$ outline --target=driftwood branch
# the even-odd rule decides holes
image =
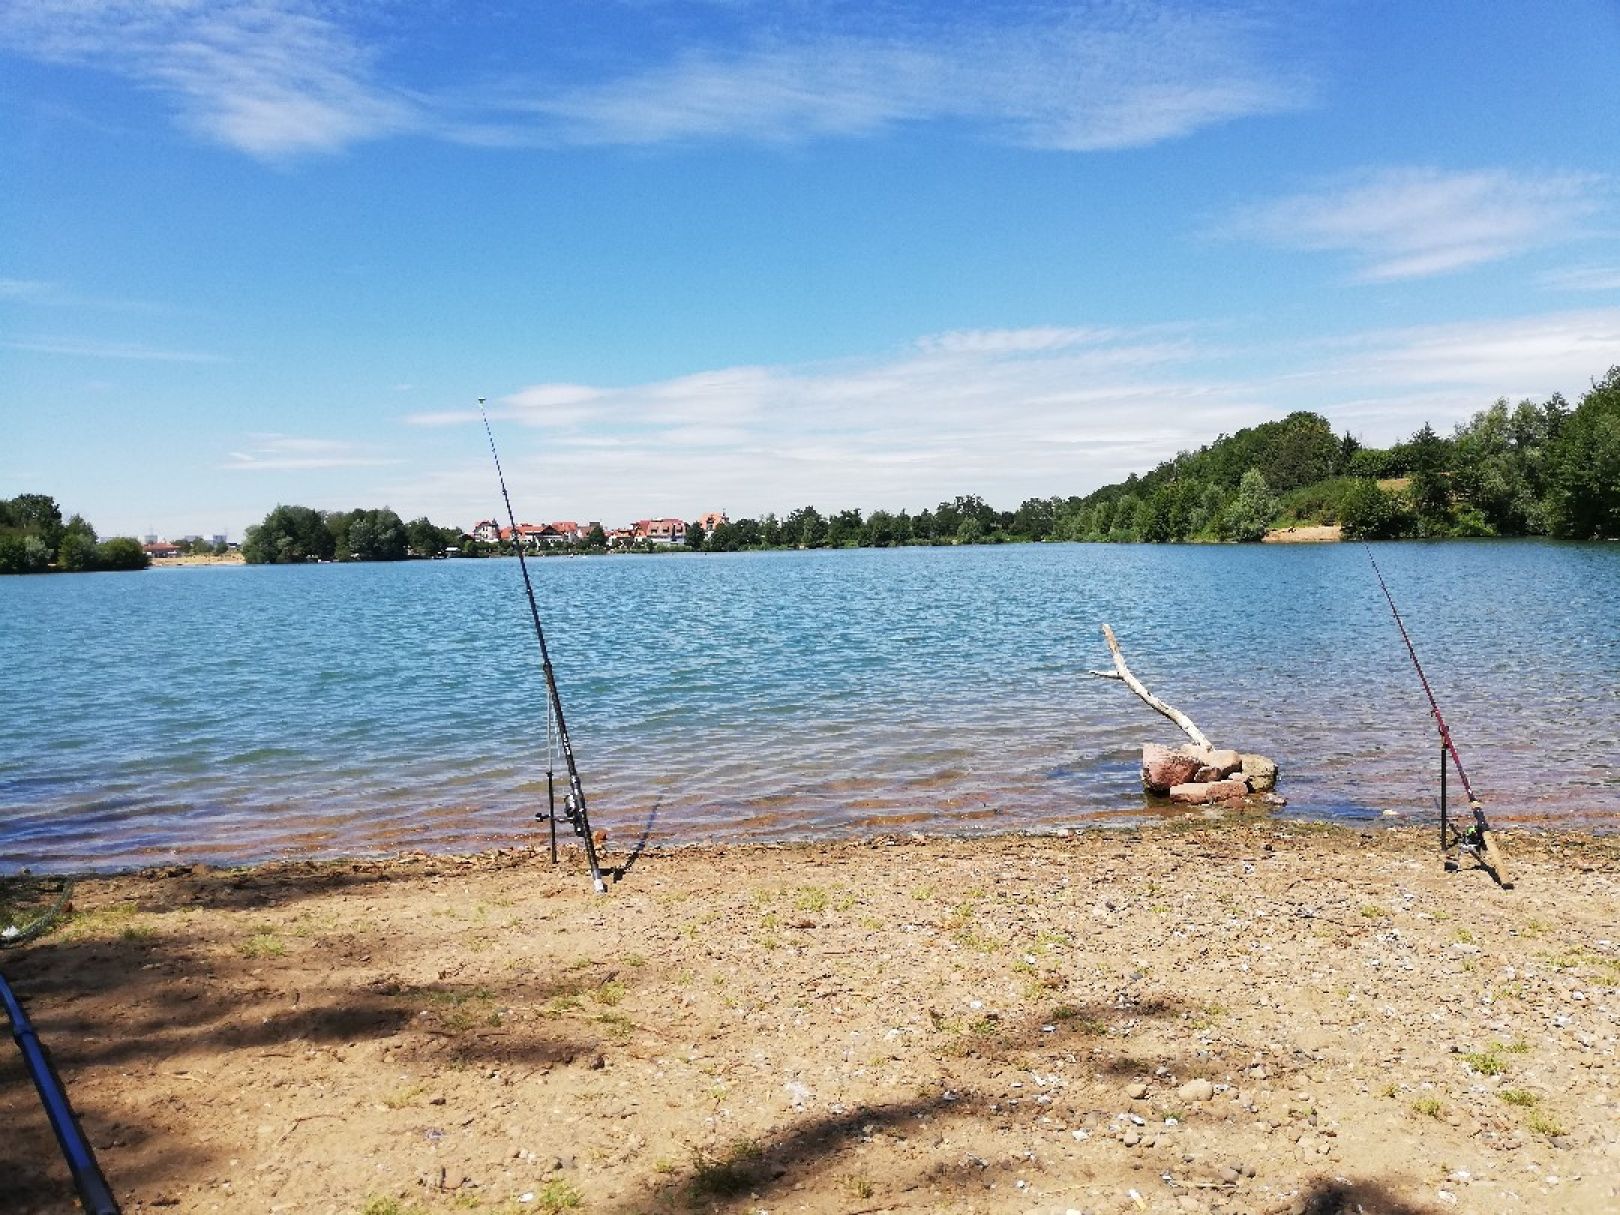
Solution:
[[[1090,676],[1120,680],[1146,704],[1175,723],[1195,744],[1206,751],[1213,750],[1213,744],[1184,713],[1153,696],[1128,668],[1110,625],[1104,623],[1101,628],[1114,660],[1114,669],[1110,671],[1089,671]]]

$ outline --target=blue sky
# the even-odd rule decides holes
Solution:
[[[1081,493],[1234,429],[1308,407],[1372,443],[1394,441],[1428,419],[1444,429],[1500,397],[1575,396],[1620,357],[1620,4],[1577,0],[1547,6],[1465,3],[1038,4],[559,3],[506,5],[493,17],[452,3],[5,0],[0,22],[0,492],[46,491],[108,533],[241,531],[279,501],[329,508],[384,505],[467,527],[498,502],[474,401],[488,396],[520,516],[625,522],[646,515],[923,506],[968,491],[1010,509],[1026,496]]]

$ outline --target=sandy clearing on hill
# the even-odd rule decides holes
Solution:
[[[1271,530],[1263,538],[1263,543],[1321,543],[1338,542],[1342,540],[1342,528],[1338,523],[1327,525],[1304,525]]]
[[[1,959],[57,1060],[126,1211],[365,1213],[452,1211],[727,1212],[1604,1212],[1620,1206],[1618,842],[1548,834],[1508,840],[1519,886],[1504,893],[1480,870],[1443,874],[1428,831],[1354,831],[1275,822],[1217,823],[1195,816],[1160,828],[973,840],[881,840],[812,847],[696,848],[639,856],[608,897],[592,896],[572,859],[556,870],[531,852],[143,874],[81,883],[73,923]],[[14,1051],[0,1057],[0,1165],[11,1213],[68,1210],[66,1175]]]

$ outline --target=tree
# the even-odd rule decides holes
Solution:
[[[830,547],[846,547],[859,545],[863,539],[863,527],[862,512],[858,509],[846,509],[830,517],[827,526],[827,542]]]
[[[1552,453],[1549,503],[1555,535],[1573,539],[1620,538],[1620,366],[1615,366],[1585,394],[1573,413],[1559,427]]]
[[[685,540],[686,546],[694,551],[703,551],[705,536],[705,531],[701,523],[695,521],[686,525],[685,534]]]
[[[1030,498],[1025,500],[1014,514],[1009,531],[1032,541],[1040,541],[1051,535],[1056,523],[1057,512],[1055,499]]]
[[[1395,496],[1382,490],[1372,478],[1356,478],[1341,500],[1339,516],[1343,536],[1348,539],[1390,539],[1401,535],[1409,520],[1404,504]]]
[[[1440,438],[1429,424],[1425,424],[1407,444],[1411,480],[1407,491],[1417,514],[1420,532],[1425,535],[1443,535],[1449,527],[1451,519],[1451,491],[1446,471],[1450,453],[1448,443]]]
[[[423,516],[411,521],[406,528],[409,550],[421,556],[428,557],[442,556],[449,545],[449,538],[446,534],[446,529],[439,528]]]
[[[389,561],[404,560],[408,555],[409,541],[406,527],[396,512],[388,508],[356,511],[349,528],[349,559],[365,561]],[[341,560],[345,555],[340,549],[337,554]]]
[[[60,508],[53,497],[44,494],[28,493],[16,496],[9,501],[7,513],[11,520],[10,526],[38,537],[50,552],[54,553],[60,542],[64,529]]]
[[[782,523],[782,542],[810,548],[821,547],[826,541],[827,524],[814,505],[801,508],[790,513]]]
[[[87,535],[81,530],[65,534],[57,552],[57,568],[64,572],[86,572],[97,568],[98,548],[93,531]]]
[[[315,560],[330,560],[336,551],[336,538],[322,514],[308,507],[277,505],[260,524],[247,528],[241,551],[245,561],[252,564],[281,563],[299,563]]]
[[[1224,515],[1225,538],[1239,542],[1255,542],[1263,538],[1278,510],[1278,503],[1259,469],[1251,468],[1244,473],[1240,481],[1237,493]]]
[[[150,564],[150,557],[140,542],[131,537],[114,537],[100,543],[97,548],[96,561],[98,567],[105,570],[125,571],[146,569]]]
[[[588,532],[585,543],[587,548],[598,551],[606,549],[607,545],[606,533],[600,523],[593,523]]]

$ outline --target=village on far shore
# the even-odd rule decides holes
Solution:
[[[587,543],[593,532],[601,531],[604,545],[609,548],[628,548],[639,545],[680,546],[686,543],[688,529],[699,528],[705,536],[730,520],[724,511],[710,511],[691,522],[672,517],[639,519],[627,527],[604,529],[600,521],[588,521],[582,525],[574,521],[558,521],[541,524],[519,523],[516,528],[516,535],[525,548],[532,551],[552,547]],[[514,535],[512,527],[501,527],[496,520],[480,520],[467,534],[468,538],[485,543],[511,544]]]

